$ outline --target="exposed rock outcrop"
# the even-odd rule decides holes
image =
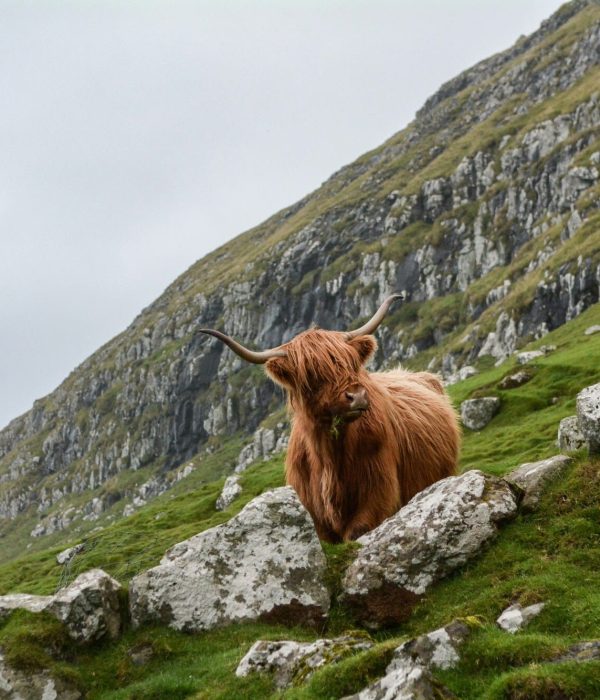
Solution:
[[[572,458],[564,455],[557,455],[550,458],[536,462],[522,464],[505,477],[507,481],[522,489],[523,495],[521,503],[521,508],[526,511],[535,509],[538,505],[546,486],[554,479],[562,475],[572,462]]]
[[[479,553],[484,545],[496,536],[499,524],[514,517],[517,511],[517,500],[507,482],[474,470],[457,477],[449,477],[432,485],[417,495],[406,505],[377,528],[357,540],[362,546],[355,560],[348,569],[344,577],[342,599],[365,625],[374,628],[399,622],[407,618],[418,599],[435,582],[447,575]]]
[[[253,463],[260,460],[265,460],[276,454],[284,451],[287,447],[289,436],[288,432],[284,423],[279,422],[274,429],[261,427],[257,430],[252,437],[252,441],[243,448],[240,452],[235,469],[235,473],[240,473]]]
[[[226,479],[221,493],[217,499],[215,508],[218,510],[225,510],[242,492],[242,487],[239,482],[239,476],[235,474],[230,476]]]
[[[390,700],[394,698],[405,700],[442,700],[456,697],[434,679],[431,673],[432,668],[448,669],[454,667],[459,661],[458,649],[471,631],[467,625],[459,621],[453,621],[449,625],[406,642],[395,650],[393,659],[386,669],[386,676],[354,695],[348,696],[343,700]]]
[[[76,689],[68,685],[65,681],[53,677],[46,671],[39,672],[23,671],[11,667],[0,651],[0,699],[5,700],[80,700],[82,694]]]
[[[256,672],[268,672],[274,674],[274,683],[277,688],[283,688],[293,683],[305,682],[323,665],[335,663],[353,653],[371,648],[373,644],[367,636],[347,635],[331,639],[319,639],[314,642],[306,643],[291,641],[257,641],[242,659],[236,670],[236,676],[243,677]]]
[[[161,622],[179,630],[198,631],[237,622],[256,619],[314,624],[322,622],[329,610],[329,595],[325,582],[326,561],[311,519],[291,487],[283,487],[265,493],[251,501],[239,514],[223,525],[210,529],[172,547],[157,566],[136,576],[130,583],[130,608],[132,620],[135,626],[148,622]]]
[[[594,640],[573,644],[566,652],[551,661],[557,663],[575,661],[579,662],[596,661],[600,660],[600,640]]]

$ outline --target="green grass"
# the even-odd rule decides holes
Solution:
[[[543,345],[556,345],[558,350],[534,361],[531,366],[534,378],[519,388],[501,390],[498,385],[502,378],[520,369],[515,360],[511,360],[451,387],[449,391],[456,405],[468,398],[493,395],[502,398],[501,411],[483,431],[475,432],[465,429],[461,463],[464,468],[480,468],[491,473],[502,474],[514,466],[516,461],[524,462],[542,459],[556,453],[557,426],[561,419],[575,413],[575,397],[581,389],[600,380],[600,335],[585,336],[584,331],[588,326],[600,323],[600,304],[595,304],[579,317],[536,342],[530,344],[526,349],[535,349]]]
[[[381,675],[399,641],[449,623],[455,617],[478,619],[456,669],[435,674],[462,700],[597,700],[600,696],[600,662],[555,664],[549,661],[574,642],[600,637],[600,464],[580,453],[565,477],[551,485],[537,513],[519,516],[481,556],[430,590],[404,625],[374,634],[375,646],[316,673],[306,684],[278,693],[268,676],[234,677],[238,662],[256,638],[309,640],[354,629],[354,621],[344,606],[334,603],[327,627],[317,632],[258,624],[238,625],[197,635],[186,635],[162,628],[126,629],[118,641],[78,649],[52,617],[18,611],[0,623],[0,645],[10,663],[30,673],[45,667],[94,699],[231,698],[337,698],[357,691]],[[498,74],[445,100],[447,143],[441,143],[437,134],[421,134],[407,147],[414,123],[331,179],[294,210],[283,211],[199,261],[175,281],[139,324],[99,350],[64,382],[63,392],[76,391],[89,372],[116,374],[115,359],[164,314],[173,316],[183,308],[196,309],[195,294],[208,294],[243,276],[250,281],[266,267],[275,244],[290,238],[308,224],[325,220],[321,234],[325,239],[356,223],[352,218],[362,201],[377,206],[395,188],[404,195],[418,192],[426,179],[449,175],[462,159],[480,150],[495,149],[506,134],[513,148],[533,124],[574,111],[597,87],[600,71],[597,66],[571,87],[515,116],[513,110],[524,98],[517,94],[483,122],[467,127],[462,121],[466,107]],[[158,563],[165,550],[180,540],[226,521],[258,494],[283,483],[282,457],[254,466],[242,475],[243,495],[224,512],[215,512],[214,503],[241,444],[239,436],[214,445],[215,454],[195,456],[195,473],[129,518],[119,519],[124,503],[119,500],[98,522],[29,542],[28,534],[37,518],[34,506],[23,518],[3,526],[0,592],[50,593],[90,567],[101,567],[126,585],[135,574]],[[585,327],[600,323],[599,304],[529,347],[555,343],[557,351],[531,364],[533,379],[522,387],[502,391],[500,380],[517,369],[513,359],[496,368],[488,357],[477,362],[480,374],[449,389],[456,405],[466,398],[493,395],[502,398],[501,411],[482,432],[465,431],[461,467],[501,475],[519,464],[556,454],[556,433],[560,419],[575,412],[575,394],[585,386],[600,381],[600,335],[584,337]],[[531,302],[538,282],[561,267],[575,267],[579,255],[600,263],[600,217],[592,208],[598,197],[598,186],[577,202],[579,210],[588,212],[586,223],[543,265],[527,276],[523,271],[545,245],[558,245],[563,221],[521,247],[507,266],[496,267],[461,294],[400,305],[386,321],[391,332],[404,331],[402,342],[429,341],[435,331],[448,334],[442,344],[417,356],[414,367],[452,350],[465,355],[473,344],[462,339],[469,332],[486,333],[493,329],[500,309],[520,311]],[[367,252],[398,262],[423,244],[439,245],[444,236],[443,215],[431,225],[417,221],[384,241],[361,241],[321,271],[310,271],[294,290],[298,294],[343,272],[354,272]],[[591,5],[542,42],[503,66],[501,73],[524,61],[542,65],[566,57],[573,43],[598,16],[598,7]],[[546,608],[525,631],[511,637],[493,624],[504,607],[515,601],[526,604],[545,600]],[[357,545],[324,545],[328,566],[327,583],[334,597]],[[160,375],[189,341],[181,337],[132,366],[138,380],[148,370]],[[509,295],[467,326],[467,306],[480,304],[505,278],[513,281]],[[125,470],[102,488],[118,493],[140,485],[158,465],[153,463],[135,472]],[[118,402],[119,384],[116,379],[94,405],[106,427]],[[54,396],[42,400],[48,416],[55,416],[46,433],[33,436],[24,445],[34,457],[59,417]],[[229,378],[236,392],[264,380],[257,368],[248,368]],[[130,428],[134,439],[146,422],[154,421],[164,408],[156,405],[134,424],[116,426],[111,441]],[[67,568],[55,562],[56,552],[81,540],[87,547]],[[501,217],[486,223],[486,237],[501,239],[512,224]],[[473,203],[451,213],[470,225],[477,212]],[[81,407],[76,418],[81,429],[90,424],[90,410]],[[573,164],[585,163],[598,144],[593,144],[578,154]],[[136,666],[131,655],[146,649],[151,660]],[[34,485],[36,474],[29,474],[19,486]],[[507,183],[499,183],[482,198],[492,197]],[[17,456],[17,450],[1,459],[4,466]],[[440,154],[431,156],[431,147],[442,144]],[[90,495],[71,498],[76,506]],[[533,166],[540,169],[555,152]],[[270,420],[279,421],[283,415],[280,409]],[[13,487],[6,481],[0,492]],[[359,281],[349,291],[359,292]]]
[[[168,698],[334,698],[354,692],[381,675],[399,641],[446,624],[457,616],[479,621],[464,646],[459,667],[435,675],[463,700],[561,697],[588,700],[599,698],[600,666],[598,662],[554,664],[549,661],[577,641],[600,638],[600,465],[580,453],[566,476],[551,485],[537,512],[520,516],[502,530],[498,538],[481,556],[429,591],[406,624],[374,634],[375,646],[316,673],[306,684],[276,693],[268,675],[239,679],[233,674],[240,659],[256,638],[311,640],[318,636],[340,634],[355,627],[351,615],[335,602],[326,628],[318,631],[258,624],[239,625],[198,635],[187,635],[163,628],[126,629],[119,641],[81,649],[69,642],[59,624],[50,617],[16,612],[0,625],[0,644],[14,664],[25,669],[49,668],[53,673],[84,690],[91,699]],[[599,305],[532,345],[555,344],[558,350],[533,363],[534,379],[520,388],[503,391],[497,387],[502,377],[516,369],[512,359],[499,367],[482,365],[480,374],[450,388],[456,403],[472,396],[495,394],[502,397],[501,413],[481,432],[465,431],[462,466],[500,474],[525,461],[540,459],[556,452],[555,439],[559,419],[574,412],[574,399],[579,389],[600,379],[600,335],[584,336],[583,329],[599,320]],[[183,483],[130,517],[88,536],[86,551],[75,559],[70,571],[57,566],[54,557],[59,547],[23,556],[0,567],[0,589],[51,594],[59,583],[98,565],[125,583],[138,572],[157,563],[166,549],[176,542],[227,520],[261,491],[284,483],[282,457],[252,467],[242,475],[243,496],[222,514],[213,508],[223,480],[199,485],[192,491]],[[522,632],[512,636],[497,629],[493,621],[512,601],[524,604],[546,601],[545,610]],[[341,577],[356,548],[356,544],[324,546],[329,568],[328,585],[335,598],[340,589]],[[151,659],[143,665],[135,665],[131,653],[148,648]]]

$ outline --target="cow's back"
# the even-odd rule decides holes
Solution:
[[[445,390],[439,375],[428,372],[411,372],[400,368],[381,372],[372,373],[371,376],[384,386],[389,388],[402,387],[406,382],[415,383],[439,394],[445,395]]]

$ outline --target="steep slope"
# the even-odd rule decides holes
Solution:
[[[382,674],[393,649],[405,638],[432,630],[457,617],[477,622],[477,627],[461,652],[461,663],[456,669],[438,672],[439,679],[463,700],[546,700],[550,698],[597,700],[600,692],[600,661],[556,664],[551,661],[575,643],[597,638],[600,613],[600,463],[581,451],[566,474],[550,486],[537,512],[519,515],[486,551],[451,577],[432,587],[407,622],[372,635],[376,646],[321,670],[308,682],[281,692],[274,690],[271,675],[261,674],[246,678],[235,677],[236,665],[257,638],[306,640],[347,632],[356,626],[343,605],[335,604],[327,628],[318,631],[253,623],[195,634],[177,632],[160,626],[126,630],[120,640],[77,649],[54,619],[19,612],[0,622],[0,646],[12,665],[34,672],[43,667],[79,686],[88,698],[320,698],[341,697],[357,691]],[[556,426],[563,417],[574,412],[576,392],[597,379],[600,362],[600,333],[585,336],[586,327],[600,324],[600,305],[596,305],[530,347],[552,342],[556,350],[527,367],[534,375],[529,383],[513,389],[499,389],[500,380],[520,367],[513,357],[449,388],[455,403],[480,393],[500,395],[503,404],[500,413],[480,432],[466,431],[462,466],[504,475],[520,462],[540,459],[555,453]],[[61,547],[55,546],[39,553],[27,553],[12,563],[0,562],[0,595],[9,591],[50,593],[92,567],[100,566],[126,585],[135,574],[158,563],[165,550],[183,539],[229,519],[262,490],[282,484],[281,457],[249,468],[242,476],[244,492],[225,512],[216,512],[213,506],[223,480],[191,490],[184,482],[139,510],[133,517],[85,537],[85,549],[68,564],[59,567],[55,557]],[[543,613],[525,630],[514,636],[497,629],[494,621],[502,609],[515,600],[524,605],[546,601]],[[325,545],[332,591],[357,546],[353,544]],[[139,664],[136,658],[145,650],[145,659]]]
[[[230,470],[241,439],[281,404],[281,396],[257,368],[245,366],[216,342],[194,333],[201,325],[218,327],[252,345],[275,346],[313,323],[332,328],[351,326],[375,309],[382,296],[394,289],[406,289],[409,299],[380,329],[377,364],[402,361],[448,373],[488,356],[501,361],[527,340],[544,335],[598,301],[600,280],[600,147],[597,140],[600,127],[600,5],[594,1],[575,0],[561,8],[530,37],[520,39],[512,48],[476,65],[445,85],[425,104],[408,127],[337,173],[312,194],[193,265],[124,331],[76,369],[55,392],[35,403],[31,411],[11,422],[0,434],[0,533],[17,548],[31,530],[42,536],[72,523],[91,528],[100,513],[122,514],[124,502],[144,483],[173,480],[173,469],[192,461],[200,481]],[[210,453],[226,450],[218,465]]]

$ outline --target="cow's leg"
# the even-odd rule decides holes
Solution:
[[[355,540],[363,535],[373,529],[384,520],[386,516],[382,513],[375,512],[371,509],[364,509],[363,511],[356,514],[350,521],[346,527],[343,534],[343,541],[350,541]]]

